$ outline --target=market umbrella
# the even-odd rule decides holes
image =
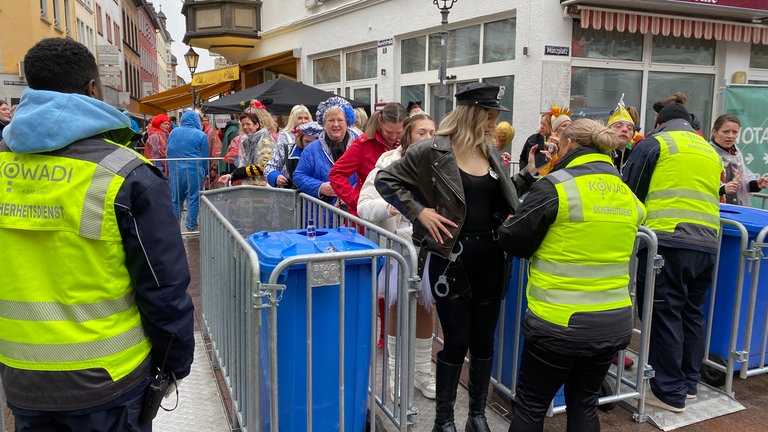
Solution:
[[[265,104],[271,113],[279,115],[288,115],[293,106],[300,104],[305,105],[314,116],[319,104],[335,94],[286,78],[281,77],[276,79],[251,87],[205,104],[203,108],[206,113],[217,114],[240,113],[247,107],[252,99],[256,99]],[[352,100],[345,98],[355,107],[368,107],[369,104]]]

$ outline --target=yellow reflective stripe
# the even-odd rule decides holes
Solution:
[[[574,178],[570,173],[564,170],[559,170],[548,174],[547,178],[551,183],[556,184],[565,182]]]
[[[647,196],[647,200],[666,199],[673,199],[682,198],[691,199],[704,202],[718,206],[719,203],[716,197],[709,193],[695,190],[676,188],[674,189],[665,189],[652,191]]]
[[[110,185],[117,173],[136,158],[135,154],[121,147],[118,147],[108,155],[97,165],[90,184],[86,193],[82,210],[80,221],[80,235],[86,238],[97,240],[101,239],[101,234],[107,193]]]
[[[99,164],[100,165],[115,173],[120,172],[124,167],[137,158],[138,154],[122,147],[117,147],[114,151],[105,157]]]
[[[132,293],[117,299],[107,300],[94,303],[69,305],[53,302],[24,302],[5,300],[0,300],[0,318],[21,321],[49,322],[56,321],[85,322],[92,320],[104,318],[130,310],[134,303],[134,294]]]
[[[569,222],[584,222],[584,212],[581,194],[577,184],[575,180],[571,180],[563,183],[562,186],[567,199],[569,211]]]
[[[570,222],[584,222],[584,216],[583,203],[582,201],[580,191],[571,173],[562,170],[551,173],[546,177],[556,186],[559,184],[562,186],[568,205]]]
[[[679,153],[679,146],[669,133],[665,133],[660,135],[656,136],[657,140],[666,145],[667,150],[670,155]]]
[[[560,263],[547,260],[540,257],[534,256],[530,261],[532,269],[554,276],[568,277],[577,279],[594,278],[624,277],[628,275],[629,271],[629,263],[623,263],[586,265]]]
[[[645,208],[640,202],[639,200],[635,200],[637,210],[638,218],[638,226],[643,224],[644,219],[648,216],[644,214],[646,210]]]
[[[608,290],[598,291],[567,290],[553,289],[544,289],[529,283],[527,289],[528,295],[538,301],[553,304],[592,305],[596,305],[614,303],[623,301],[629,299],[629,293],[628,286],[621,287]]]
[[[142,325],[140,324],[128,330],[110,338],[90,342],[76,343],[46,344],[45,345],[28,343],[14,342],[0,338],[0,355],[19,361],[38,363],[56,363],[90,361],[97,358],[112,356],[143,342],[146,338]]]
[[[658,210],[653,210],[648,212],[648,219],[683,219],[682,223],[686,220],[693,221],[699,221],[714,226],[719,226],[720,222],[719,215],[714,215],[704,212],[692,210],[676,209],[660,209]]]
[[[84,237],[96,240],[100,239],[103,222],[105,202],[108,189],[115,174],[104,167],[97,166],[85,196],[80,221],[80,235]]]

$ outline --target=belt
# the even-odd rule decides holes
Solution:
[[[458,235],[458,241],[498,241],[498,234],[494,231],[487,231],[489,232],[477,233],[464,233]]]

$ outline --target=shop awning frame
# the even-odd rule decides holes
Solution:
[[[187,106],[191,106],[192,102],[191,84],[185,84],[166,91],[143,98],[139,100],[138,111],[145,114],[155,115],[168,112],[173,110]],[[227,92],[235,87],[236,81],[225,81],[201,86],[195,86],[195,96],[200,99],[206,100],[216,95]]]
[[[578,10],[581,28],[604,29],[608,31],[615,31],[670,36],[681,37],[693,37],[699,39],[710,39],[768,45],[768,26],[756,24],[738,23],[704,19],[689,19],[657,14],[638,12],[624,12],[611,9],[578,5]]]
[[[293,50],[281,52],[255,59],[242,62],[236,65],[195,74],[192,80],[195,87],[196,98],[206,100],[221,93],[225,93],[231,90],[240,90],[237,85],[246,85],[241,83],[241,72],[248,69],[262,68],[294,58]],[[138,106],[138,112],[153,115],[164,113],[183,107],[192,106],[191,84],[186,84],[140,99]]]

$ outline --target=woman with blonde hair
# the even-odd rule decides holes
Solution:
[[[303,105],[295,105],[291,110],[287,123],[284,129],[279,132],[277,140],[277,145],[275,145],[271,157],[265,166],[265,175],[269,184],[274,187],[293,187],[293,183],[290,179],[290,175],[286,169],[286,164],[288,157],[296,151],[296,144],[300,144],[300,149],[304,148],[305,144],[297,141],[297,137],[296,131],[299,126],[312,122],[312,117],[307,107]]]
[[[591,119],[578,119],[562,132],[558,150],[559,159],[550,173],[532,186],[517,215],[506,221],[498,231],[500,244],[509,254],[529,260],[526,313],[523,324],[524,343],[510,432],[541,431],[551,401],[560,387],[564,385],[568,431],[600,431],[597,409],[602,382],[617,351],[625,348],[630,341],[633,325],[632,304],[629,293],[629,263],[638,229],[645,217],[645,208],[619,176],[609,154],[622,144],[616,132]]]
[[[349,128],[359,135],[362,135],[368,121],[369,117],[367,113],[363,107],[359,107],[354,109],[355,114],[356,116],[356,120],[354,124]]]
[[[437,355],[436,378],[436,406],[433,432],[455,432],[454,407],[458,382],[465,356],[469,351],[469,411],[465,431],[489,431],[485,414],[486,402],[494,352],[494,335],[504,288],[505,256],[497,241],[496,230],[508,216],[515,213],[520,205],[516,185],[506,176],[501,155],[493,146],[492,137],[500,110],[509,111],[499,103],[503,89],[493,84],[475,82],[463,85],[456,94],[456,108],[446,116],[434,138],[411,146],[402,158],[381,169],[376,176],[375,185],[382,197],[413,223],[413,242],[420,247],[420,272],[425,283],[430,287],[444,334],[444,347]],[[525,173],[516,175],[515,182],[522,188],[527,188],[533,180],[535,169],[530,163]]]
[[[277,143],[279,148],[286,144],[290,148],[296,141],[295,133],[294,132],[295,128],[301,125],[312,121],[312,117],[307,107],[303,105],[295,105],[291,110],[285,127],[278,133]]]

